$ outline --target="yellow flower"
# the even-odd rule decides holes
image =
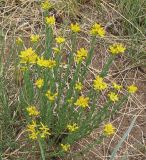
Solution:
[[[70,150],[70,145],[68,144],[61,144],[62,150],[66,152],[69,150]]]
[[[113,83],[113,85],[114,89],[119,90],[123,87],[122,86],[117,84],[118,83]]]
[[[77,52],[76,56],[75,57],[75,61],[78,63],[84,60],[85,59],[86,59],[88,52],[86,49],[82,48],[80,48]]]
[[[29,138],[34,140],[38,138],[39,135],[41,138],[45,138],[47,135],[51,135],[50,130],[47,126],[40,122],[40,125],[37,125],[35,121],[32,121],[31,123],[27,125],[27,130],[29,133]]]
[[[52,8],[52,4],[47,0],[46,1],[41,3],[41,7],[43,10],[47,10]]]
[[[37,64],[41,67],[47,67],[47,60],[44,59],[44,57],[40,57],[39,59],[38,57]]]
[[[31,116],[38,116],[39,115],[39,111],[37,110],[35,106],[28,106],[26,109],[30,117]]]
[[[112,102],[115,102],[119,100],[119,98],[117,94],[113,92],[110,92],[108,95],[108,96]]]
[[[79,107],[85,108],[89,106],[88,104],[89,102],[89,97],[86,97],[80,96],[74,104],[76,105],[74,106],[81,106]]]
[[[41,88],[44,84],[44,80],[40,78],[37,80],[36,79],[35,85],[39,88]]]
[[[132,94],[136,92],[138,89],[135,85],[130,85],[132,86],[128,86],[128,92]]]
[[[56,47],[55,47],[51,49],[53,49],[55,51],[53,52],[57,54],[60,53],[60,49]]]
[[[34,131],[34,132],[29,133],[29,138],[33,140],[36,140],[38,138],[39,132],[38,131]]]
[[[111,123],[109,123],[104,126],[104,130],[103,130],[105,135],[108,136],[113,135],[115,133],[115,129]]]
[[[31,35],[30,39],[32,43],[33,42],[34,43],[39,41],[40,37],[39,35]]]
[[[16,44],[20,45],[24,42],[23,41],[19,36],[16,40]]]
[[[109,46],[109,50],[111,54],[116,55],[117,54],[124,53],[126,49],[123,44],[119,43],[115,43],[115,44]]]
[[[32,131],[36,130],[37,125],[36,122],[37,121],[32,120],[32,122],[31,123],[27,125],[27,131],[33,132]]]
[[[79,129],[78,125],[75,123],[71,124],[69,124],[68,123],[67,128],[69,132],[74,132]]]
[[[41,67],[52,68],[56,66],[56,61],[54,60],[49,59],[47,60],[43,58],[45,57],[40,57],[42,58],[38,58],[37,64]]]
[[[100,24],[96,23],[92,26],[92,27],[90,31],[90,35],[91,34],[96,36],[97,35],[101,37],[104,37],[105,35],[105,30],[104,29]]]
[[[80,30],[80,27],[78,23],[74,24],[71,24],[70,29],[74,32],[80,32],[81,28]]]
[[[46,94],[46,95],[50,101],[54,101],[58,94],[59,93],[54,93],[53,95],[49,89]]]
[[[60,37],[55,38],[56,42],[59,44],[64,43],[65,42],[65,38],[58,36]]]
[[[19,58],[20,57],[21,58],[20,63],[32,63],[32,64],[36,63],[38,56],[32,48],[29,48],[25,50],[20,52]]]
[[[51,26],[55,25],[55,20],[54,16],[49,16],[51,17],[46,17],[46,24],[50,25]]]
[[[29,138],[33,140],[36,140],[38,137],[39,133],[40,132],[36,130],[37,125],[35,121],[32,121],[32,123],[27,125],[27,130],[29,133]]]
[[[40,136],[41,138],[45,138],[47,135],[51,135],[50,130],[48,127],[41,122],[40,121],[41,126],[39,128],[40,132]]]
[[[82,91],[83,86],[81,82],[77,82],[75,85],[75,89],[80,91],[81,89]]]
[[[49,59],[51,60],[47,60],[47,66],[48,68],[52,68],[56,66],[56,61],[54,60]]]
[[[107,83],[104,82],[102,77],[98,76],[97,76],[95,80],[94,79],[94,83],[93,86],[95,90],[100,90],[101,91],[107,88]]]

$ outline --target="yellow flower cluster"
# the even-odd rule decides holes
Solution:
[[[41,3],[41,8],[44,10],[48,10],[48,9],[52,8],[52,6],[51,2],[50,2],[47,0]]]
[[[25,50],[20,52],[19,58],[20,57],[21,58],[20,63],[26,63],[24,64],[28,63],[35,64],[37,60],[38,56],[32,48],[29,48]]]
[[[80,27],[78,23],[74,24],[71,24],[70,27],[71,31],[77,33],[78,31],[79,33],[81,29],[80,28]]]
[[[77,82],[75,85],[75,89],[79,91],[82,90],[83,86],[81,82]]]
[[[108,88],[107,83],[104,82],[102,77],[98,76],[97,76],[95,80],[94,79],[94,83],[93,86],[95,90],[100,90],[101,91],[107,88],[107,86]]]
[[[55,17],[53,16],[49,16],[51,17],[46,17],[46,24],[51,26],[55,25]]]
[[[32,64],[36,64],[41,67],[52,68],[56,66],[56,61],[54,60],[48,59],[44,59],[44,57],[38,57],[38,56],[32,48],[29,48],[25,50],[20,52],[20,56],[19,54],[20,59],[20,63],[29,64],[29,63]]]
[[[39,35],[31,35],[30,38],[31,42],[33,42],[34,43],[39,41],[40,37]]]
[[[69,150],[70,150],[70,144],[61,144],[62,150],[66,152]]]
[[[53,95],[49,89],[46,94],[47,98],[51,101],[54,101],[58,94],[59,93],[54,93]]]
[[[40,78],[37,80],[36,79],[35,85],[39,88],[41,88],[44,84],[44,80]]]
[[[89,97],[86,97],[80,96],[74,104],[76,106],[78,106],[84,108],[88,107],[89,105],[88,106],[89,101]]]
[[[111,123],[109,123],[104,126],[104,130],[102,131],[104,131],[104,135],[109,136],[114,134],[115,133],[115,129]]]
[[[43,58],[45,57],[40,57],[42,58],[38,58],[37,63],[40,67],[52,68],[56,66],[56,61],[54,60],[49,59],[47,60]]]
[[[122,53],[124,53],[126,49],[123,44],[119,43],[116,43],[110,46],[109,47],[109,52],[114,55]]]
[[[74,132],[79,129],[78,125],[75,123],[71,124],[69,124],[68,123],[67,128],[69,132]]]
[[[40,128],[39,126],[40,136],[41,138],[45,138],[47,135],[51,135],[50,130],[48,127],[41,122],[40,123]]]
[[[130,85],[132,86],[128,86],[128,92],[131,94],[135,93],[138,89],[135,85]]]
[[[27,130],[29,133],[29,138],[33,140],[36,140],[38,138],[39,132],[36,130],[37,126],[36,122],[34,121],[32,121],[30,125],[29,123],[27,126]]]
[[[26,128],[28,128],[25,130],[29,132],[29,138],[33,140],[35,140],[39,138],[39,137],[44,138],[48,135],[51,135],[50,130],[48,127],[41,122],[39,123],[41,124],[37,125],[36,121],[32,120],[33,121],[29,124],[28,124]],[[28,106],[26,109],[30,117],[31,116],[38,116],[40,113],[36,108],[35,106]],[[37,117],[32,117],[35,118]]]
[[[55,38],[56,42],[59,44],[64,43],[65,42],[65,38],[58,36],[60,37]]]
[[[26,109],[30,117],[31,116],[38,116],[40,113],[36,108],[35,106],[28,106]]]
[[[92,26],[92,27],[90,31],[90,34],[93,35],[97,36],[98,35],[100,37],[104,37],[105,35],[105,30],[104,29],[100,24],[96,23]]]
[[[117,94],[113,92],[110,92],[108,95],[108,96],[112,102],[115,102],[119,100],[119,98]]]
[[[27,129],[26,129],[29,133],[29,138],[33,140],[35,140],[39,138],[39,137],[44,138],[46,138],[47,135],[51,135],[50,130],[48,127],[41,122],[40,123],[39,125],[36,124],[36,120],[35,122],[33,119],[31,123],[27,125]]]
[[[82,48],[80,48],[77,52],[76,56],[75,57],[75,61],[78,63],[84,60],[85,59],[86,59],[88,52],[86,49]]]
[[[120,90],[122,89],[122,86],[117,84],[117,83],[114,82],[113,84],[113,88],[119,91]]]

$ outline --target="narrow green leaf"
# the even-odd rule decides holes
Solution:
[[[131,131],[138,116],[135,116],[130,125],[128,129],[125,133],[122,138],[116,146],[113,151],[111,156],[110,160],[114,160],[117,153],[117,152],[122,145],[122,144],[125,140]]]

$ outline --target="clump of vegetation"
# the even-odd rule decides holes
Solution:
[[[133,85],[128,87],[128,91],[126,95],[123,96],[120,91],[123,87],[115,83],[111,84],[105,82],[104,78],[107,74],[109,69],[117,54],[123,53],[126,49],[123,44],[117,43],[109,46],[109,59],[105,64],[100,74],[95,77],[92,87],[87,91],[85,91],[85,78],[88,73],[87,68],[90,64],[93,56],[96,42],[99,38],[104,38],[105,34],[106,34],[104,28],[98,23],[93,24],[89,32],[89,36],[91,36],[91,42],[88,51],[87,46],[84,48],[77,48],[77,38],[78,34],[82,29],[78,23],[72,24],[70,26],[70,37],[65,38],[59,35],[54,39],[53,29],[55,22],[54,16],[45,16],[44,18],[46,25],[46,47],[44,52],[39,53],[39,51],[36,47],[41,39],[39,35],[31,35],[30,39],[33,45],[33,47],[23,49],[19,55],[19,66],[23,73],[24,82],[21,88],[20,102],[24,115],[26,118],[26,131],[30,140],[38,142],[41,151],[42,159],[45,159],[47,153],[51,156],[64,156],[64,154],[69,153],[70,147],[77,141],[91,133],[93,129],[98,127],[109,115],[114,114],[128,97],[130,93],[134,93],[137,89],[137,87]],[[115,128],[110,123],[105,125],[103,131],[98,139],[111,135],[115,132]],[[102,108],[97,109],[99,101],[101,97],[101,92],[108,95],[108,101],[104,103]],[[64,56],[63,54],[67,38],[71,40],[70,49],[68,50],[69,54],[66,54],[67,60],[63,60]],[[53,5],[47,1],[41,4],[45,12]],[[18,38],[16,43],[22,46],[24,46],[22,38]]]
[[[88,74],[88,68],[91,63],[94,53],[96,42],[100,39],[104,40],[106,33],[105,29],[100,24],[95,22],[90,28],[87,35],[90,37],[90,45],[78,48],[78,34],[84,30],[79,23],[73,23],[68,26],[69,34],[67,38],[62,35],[55,36],[54,32],[54,28],[56,21],[54,16],[49,16],[48,18],[47,11],[54,5],[46,0],[40,5],[44,11],[44,21],[46,30],[45,39],[45,48],[38,47],[38,44],[43,41],[41,35],[30,35],[31,47],[26,47],[24,40],[19,36],[16,41],[16,46],[19,53],[15,63],[16,69],[21,72],[22,82],[19,89],[20,93],[19,98],[16,104],[24,119],[23,125],[24,127],[24,132],[29,142],[36,146],[39,145],[42,159],[44,160],[48,158],[61,156],[62,157],[67,155],[72,156],[77,156],[81,153],[84,153],[88,148],[88,147],[80,151],[74,153],[70,151],[72,146],[78,141],[87,136],[96,128],[98,128],[103,125],[103,129],[95,143],[100,144],[102,139],[112,135],[116,132],[116,128],[110,122],[103,124],[107,118],[115,113],[127,100],[129,96],[137,91],[137,87],[133,84],[129,86],[123,86],[114,82],[110,82],[105,79],[112,64],[112,63],[119,54],[124,54],[126,48],[124,44],[120,43],[112,43],[107,49],[109,53],[109,56],[102,69],[99,74],[95,76],[90,87],[86,90],[86,78]],[[2,112],[11,124],[11,112],[8,106],[8,100],[3,92],[1,92],[1,96],[4,106]],[[102,98],[103,95],[107,97],[107,101],[103,102]],[[91,143],[89,147],[93,147]]]

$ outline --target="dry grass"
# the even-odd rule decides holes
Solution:
[[[134,116],[138,116],[135,125],[115,158],[117,160],[146,160],[146,102],[145,98],[146,90],[146,81],[145,66],[143,66],[144,61],[140,59],[134,60],[130,58],[130,55],[124,55],[117,58],[108,75],[107,80],[120,82],[124,86],[133,82],[137,84],[139,88],[138,94],[129,99],[125,106],[114,116],[109,118],[109,121],[114,123],[117,130],[116,134],[110,139],[105,139],[101,145],[95,145],[93,149],[81,158],[74,158],[78,160],[82,159],[86,160],[90,159],[101,160],[105,160],[109,159],[113,149],[128,128]],[[107,58],[107,53],[106,46],[114,41],[118,41],[127,44],[127,47],[131,45],[134,41],[133,37],[122,34],[121,21],[124,20],[133,26],[140,34],[136,39],[141,39],[140,44],[140,52],[145,50],[144,42],[146,42],[145,33],[136,26],[119,11],[112,0],[111,0],[109,4],[109,0],[101,0],[97,7],[95,2],[83,2],[79,5],[70,3],[71,1],[61,3],[61,7],[56,5],[60,10],[55,11],[55,15],[58,19],[68,20],[69,22],[78,20],[85,29],[85,35],[89,25],[96,21],[100,22],[107,29],[107,36],[104,40],[104,42],[97,42],[103,47],[97,48],[97,51],[90,67],[91,74],[97,74],[100,70]],[[16,103],[18,96],[18,92],[16,88],[17,85],[12,85],[15,80],[13,65],[11,52],[10,47],[13,47],[13,40],[18,36],[26,38],[30,36],[31,33],[35,33],[39,34],[43,37],[44,36],[42,32],[44,26],[42,22],[43,16],[39,6],[39,2],[32,0],[18,1],[20,0],[0,0],[0,31],[4,37],[5,43],[5,58],[4,63],[6,63],[7,59],[10,59],[7,70],[5,74],[8,81],[6,85],[11,87],[8,93],[13,95],[11,102],[12,104]],[[12,146],[6,147],[4,152],[2,154],[3,160],[17,159],[21,160],[25,159],[39,159],[39,149],[33,148],[31,153],[29,146],[30,146],[25,139],[23,127],[21,129],[21,122],[23,119],[16,118],[15,111],[13,113],[13,117],[20,121],[15,122],[15,128],[12,130],[18,134],[13,134],[12,138],[15,143],[14,150]],[[100,129],[93,132],[89,137],[79,142],[73,147],[73,151],[83,148],[93,141],[97,139]],[[56,26],[56,33],[60,31],[60,26],[63,22],[58,20],[58,26]],[[139,50],[138,46],[135,46],[135,52],[136,54]],[[88,43],[88,39],[83,39],[84,43]],[[80,39],[82,40],[82,35],[80,35]],[[54,13],[53,11],[47,15]],[[90,85],[90,79],[88,81]]]

